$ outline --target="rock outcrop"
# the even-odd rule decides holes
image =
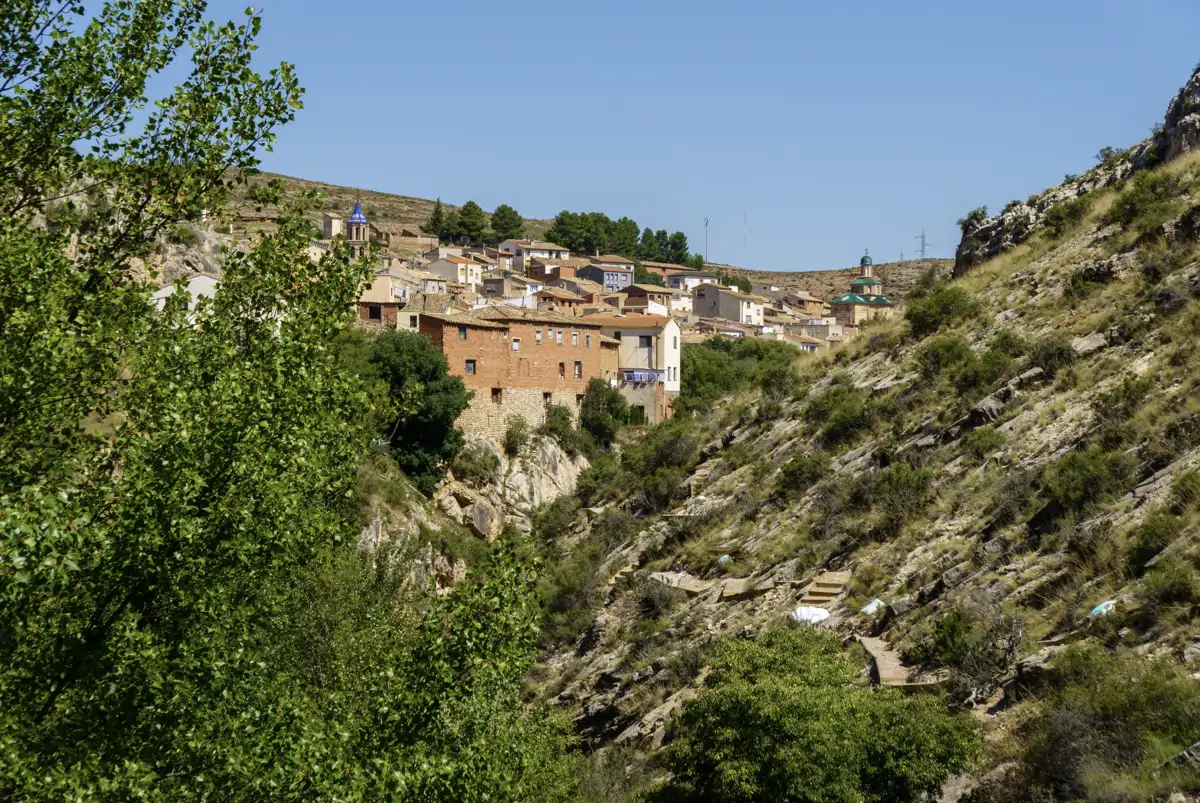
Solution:
[[[962,276],[973,266],[1015,247],[1043,225],[1048,211],[1056,205],[1075,199],[1092,191],[1122,182],[1138,170],[1147,169],[1200,148],[1200,67],[1168,105],[1163,122],[1152,136],[1123,153],[1106,160],[1080,177],[1032,196],[1024,202],[1015,201],[997,215],[969,223],[964,227],[960,243],[956,251],[953,276]]]

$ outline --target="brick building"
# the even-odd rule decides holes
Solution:
[[[601,323],[568,317],[557,313],[500,305],[454,315],[425,314],[419,318],[420,332],[430,338],[448,359],[450,373],[460,377],[475,396],[456,424],[467,433],[498,439],[503,437],[509,416],[520,415],[533,427],[543,423],[548,404],[564,405],[576,413],[590,379],[603,377],[606,358],[602,356]]]

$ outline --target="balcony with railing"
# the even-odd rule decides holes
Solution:
[[[642,384],[651,384],[664,383],[666,379],[666,371],[661,369],[641,368],[625,368],[621,370],[621,378],[625,383]]]

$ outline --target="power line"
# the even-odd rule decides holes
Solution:
[[[921,260],[925,260],[927,249],[934,244],[928,242],[925,231],[923,228],[920,235],[913,238],[920,241],[919,252]]]

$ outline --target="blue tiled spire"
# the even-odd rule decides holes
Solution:
[[[356,223],[367,224],[368,220],[362,210],[360,203],[356,202],[353,212],[347,220],[348,223]]]

